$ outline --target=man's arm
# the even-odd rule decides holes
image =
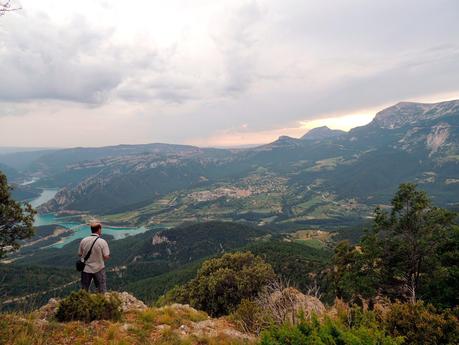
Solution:
[[[102,252],[103,258],[105,261],[109,259],[110,257],[110,251],[108,245],[106,241],[104,241],[102,248]]]
[[[78,254],[81,258],[83,255],[82,242],[80,242],[78,253]]]

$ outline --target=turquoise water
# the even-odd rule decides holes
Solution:
[[[59,217],[52,213],[47,214],[37,214],[34,224],[35,226],[50,225],[55,224],[70,229],[74,231],[72,235],[65,237],[62,241],[52,245],[59,248],[72,241],[78,239],[80,239],[90,234],[90,229],[88,224],[69,220],[69,217]],[[148,230],[146,227],[119,227],[103,226],[102,233],[102,238],[104,234],[108,234],[112,236],[116,239],[120,239],[132,235],[142,233]],[[58,190],[56,189],[44,189],[39,197],[30,201],[32,206],[36,207],[48,201],[54,197]]]

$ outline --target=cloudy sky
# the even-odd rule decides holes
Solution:
[[[213,146],[234,146],[268,142],[283,134],[298,137],[317,125],[346,129],[369,122],[376,112],[399,101],[416,101],[431,102],[459,98],[459,0],[169,0],[165,1],[145,0],[118,1],[114,0],[15,0],[14,4],[23,8],[0,17],[0,146],[96,146],[125,143],[169,142]]]

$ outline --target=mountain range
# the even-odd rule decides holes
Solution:
[[[64,149],[0,155],[0,167],[17,186],[16,198],[29,198],[24,193],[52,187],[60,189],[54,198],[39,208],[40,212],[71,213],[80,217],[95,216],[112,225],[143,225],[148,231],[116,240],[104,233],[114,256],[107,265],[110,288],[130,292],[150,303],[176,285],[185,283],[193,277],[205,258],[236,250],[248,250],[262,257],[271,264],[277,274],[286,277],[305,291],[313,282],[314,275],[332,255],[331,244],[343,238],[353,240],[360,236],[376,205],[387,205],[400,182],[415,182],[432,197],[435,204],[458,209],[459,175],[459,100],[434,104],[401,103],[379,112],[370,124],[344,132],[321,127],[310,131],[301,138],[282,137],[269,144],[243,149],[215,149],[181,145],[156,144]],[[62,225],[39,226],[34,237],[23,242],[20,250],[8,256],[8,260],[0,264],[0,275],[5,276],[4,295],[0,296],[0,310],[20,308],[32,300],[39,305],[52,296],[63,296],[77,288],[78,278],[73,266],[79,239],[72,239],[75,231]],[[54,245],[68,239],[62,247]]]
[[[32,176],[41,179],[33,185],[39,187],[55,187],[61,189],[55,198],[40,208],[40,212],[59,212],[90,213],[114,224],[167,224],[176,225],[184,221],[215,220],[230,220],[288,225],[292,222],[311,225],[334,224],[351,220],[357,221],[367,218],[376,204],[385,204],[401,182],[415,182],[430,193],[437,204],[458,208],[459,176],[459,100],[431,104],[402,102],[380,111],[370,123],[347,132],[321,127],[313,129],[299,139],[283,136],[269,144],[247,149],[218,149],[166,144],[124,145],[96,148],[77,148],[24,153],[0,156],[0,163],[7,164],[22,176]]]

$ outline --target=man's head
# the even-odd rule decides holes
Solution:
[[[94,234],[102,235],[101,234],[102,227],[101,223],[96,222],[92,222],[94,223],[91,223],[90,228],[91,226],[91,232]]]

